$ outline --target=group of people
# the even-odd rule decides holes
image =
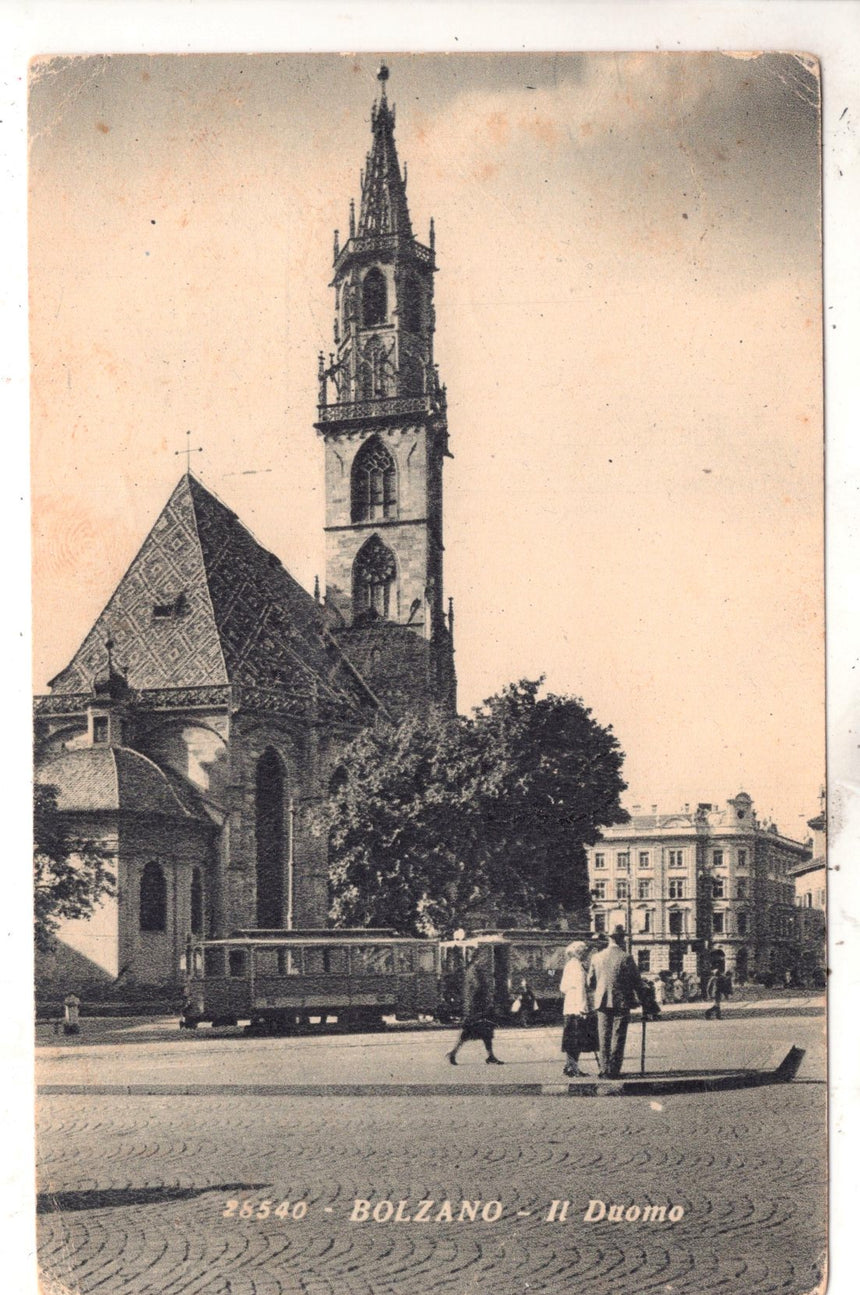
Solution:
[[[588,945],[582,941],[574,941],[565,949],[566,961],[559,986],[563,995],[563,1017],[562,1050],[565,1055],[564,1075],[573,1077],[581,1075],[579,1059],[582,1052],[596,1050],[599,1056],[599,1078],[616,1078],[621,1074],[630,1012],[637,1003],[645,1008],[651,999],[634,960],[626,950],[626,931],[618,925],[606,947],[588,958]],[[455,1046],[447,1055],[448,1061],[455,1066],[460,1048],[470,1040],[481,1040],[486,1048],[486,1064],[503,1064],[493,1051],[494,1028],[493,1015],[494,994],[491,946],[479,949],[465,973],[463,991],[463,1019],[461,1033]]]

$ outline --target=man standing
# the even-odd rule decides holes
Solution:
[[[643,992],[640,974],[632,958],[625,950],[626,931],[621,925],[615,927],[609,944],[592,958],[589,983],[594,995],[594,1005],[597,1011],[600,1067],[599,1077],[617,1078],[621,1071],[631,1008],[637,1001],[643,1003]]]

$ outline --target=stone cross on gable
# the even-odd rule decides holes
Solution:
[[[187,440],[185,448],[174,451],[175,455],[186,455],[186,474],[190,474],[190,455],[194,452],[203,452],[203,447],[190,447],[190,440],[191,433],[189,429],[186,433]]]

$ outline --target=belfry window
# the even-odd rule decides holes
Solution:
[[[150,932],[163,932],[166,928],[167,896],[166,880],[163,870],[157,862],[148,862],[144,868],[140,882],[140,910],[139,923],[141,931]]]
[[[375,267],[369,270],[362,283],[362,319],[364,326],[375,326],[385,322],[387,315],[387,286],[384,274]]]
[[[373,535],[360,550],[355,560],[353,571],[353,605],[356,616],[365,615],[387,618],[390,612],[391,592],[396,576],[396,563],[392,553],[377,536]]]
[[[352,472],[352,521],[376,521],[395,516],[396,511],[396,467],[391,454],[377,437],[369,439],[355,457]]]

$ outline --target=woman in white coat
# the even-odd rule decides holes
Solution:
[[[589,1004],[586,978],[585,959],[587,948],[585,942],[575,941],[565,949],[567,960],[562,973],[560,988],[564,996],[563,1008],[564,1024],[562,1039],[562,1051],[567,1055],[563,1074],[572,1078],[582,1074],[579,1068],[579,1057],[585,1042],[585,1029],[589,1014]]]

